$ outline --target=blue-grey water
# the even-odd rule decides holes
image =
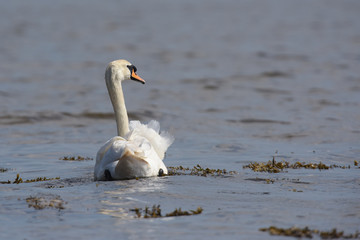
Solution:
[[[334,0],[216,1],[210,0],[154,1],[74,1],[16,1],[1,1],[0,18],[0,167],[8,170],[0,173],[0,181],[15,180],[17,173],[24,179],[60,177],[60,180],[42,182],[0,185],[0,239],[264,239],[275,238],[258,229],[273,225],[286,228],[294,226],[325,230],[337,229],[351,234],[360,229],[360,169],[353,164],[360,159],[360,2],[356,0]],[[104,73],[107,62],[124,57],[138,67],[138,74],[148,82],[144,86],[130,81],[124,84],[126,103],[131,118],[146,122],[154,118],[177,139],[166,154],[165,165],[191,167],[196,165],[238,171],[236,175],[225,177],[175,176],[111,182],[93,182],[93,161],[59,161],[64,156],[81,156],[94,158],[101,145],[116,134],[116,127],[104,80]],[[256,173],[242,167],[251,162],[266,162],[274,157],[279,161],[335,164],[351,168],[326,170],[292,169],[279,173]],[[180,207],[185,211],[201,207],[205,210],[200,215],[157,219],[138,219],[130,209],[160,204],[163,214]],[[64,199],[64,210],[49,208],[39,210],[29,207],[26,199],[31,196]],[[274,183],[268,184],[255,178],[272,179]]]

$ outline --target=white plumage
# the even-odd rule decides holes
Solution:
[[[99,150],[96,157],[96,162],[94,170],[94,180],[116,180],[163,175],[168,173],[167,169],[162,160],[168,147],[172,144],[175,138],[166,132],[160,132],[160,126],[158,122],[153,120],[147,124],[143,124],[138,121],[131,121],[129,126],[127,115],[121,84],[121,81],[130,79],[145,83],[136,73],[136,68],[126,60],[118,60],[110,63],[106,71],[105,78],[112,103],[114,108],[119,136],[116,136],[107,141]]]

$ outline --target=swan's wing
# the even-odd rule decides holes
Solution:
[[[121,137],[117,136],[110,139],[98,150],[96,158],[96,162],[95,167],[100,164],[104,164],[103,160],[104,156],[109,150],[109,149],[113,147],[115,142],[117,142],[118,143],[114,145],[119,145],[120,147],[121,143],[123,143],[125,144],[126,139],[125,139]],[[117,151],[118,153],[121,149],[121,147],[117,149]]]
[[[152,120],[147,124],[143,124],[138,121],[130,121],[129,127],[130,129],[129,133],[124,137],[128,140],[131,141],[135,139],[141,139],[145,138],[148,143],[156,152],[160,159],[163,159],[166,151],[173,142],[175,138],[169,133],[164,131],[160,132],[160,124],[156,120]]]
[[[127,140],[121,137],[117,136],[110,139],[101,147],[97,153],[95,166],[94,169],[94,179],[97,180],[103,180],[104,176],[104,173],[105,169],[109,168],[113,168],[116,164],[115,162],[122,156],[125,149],[126,144]],[[115,165],[113,166],[110,165]]]

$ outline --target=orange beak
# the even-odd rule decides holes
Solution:
[[[131,74],[131,79],[142,83],[143,84],[145,84],[145,80],[144,80],[139,76],[135,73],[134,69],[132,69]]]

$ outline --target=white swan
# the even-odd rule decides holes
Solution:
[[[153,176],[164,175],[168,173],[167,169],[162,160],[168,147],[171,145],[174,139],[171,135],[165,132],[159,133],[159,123],[153,120],[146,124],[142,124],[138,121],[133,121],[129,122],[122,89],[122,80],[134,80],[145,84],[144,80],[136,74],[137,68],[126,60],[116,60],[108,64],[105,74],[105,79],[108,90],[115,114],[118,135],[107,141],[99,150],[96,157],[96,163],[94,169],[94,180],[111,180],[130,179],[140,177],[149,177]]]

